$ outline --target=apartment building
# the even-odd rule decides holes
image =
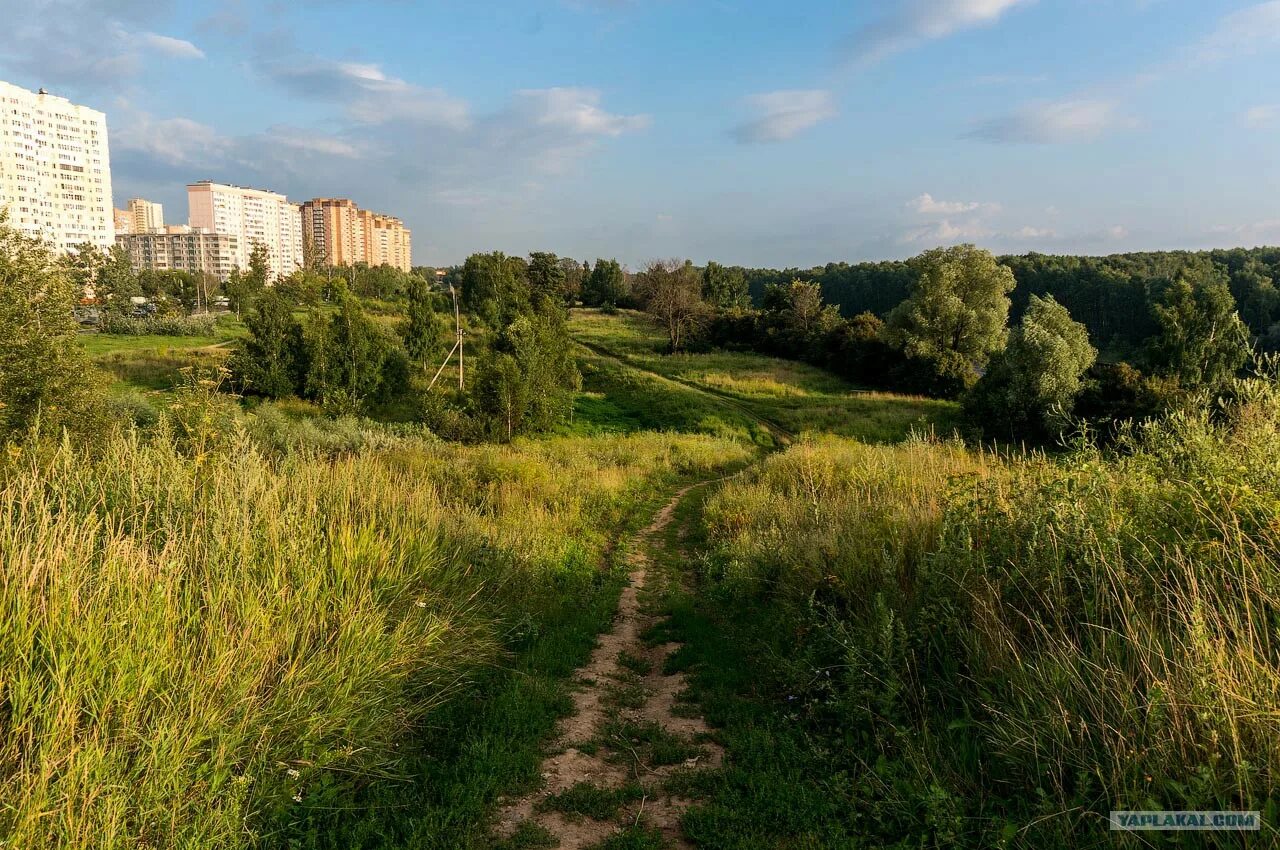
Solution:
[[[22,233],[45,240],[57,250],[65,251],[86,242],[105,248],[113,245],[115,229],[106,119],[104,113],[47,93],[43,88],[35,93],[0,80],[0,205],[8,209],[10,224]]]
[[[411,271],[411,233],[398,218],[392,216],[370,213],[367,218],[364,230],[365,234],[365,250],[370,265],[390,265],[406,272]]]
[[[363,263],[373,266],[388,264],[406,271],[411,269],[411,234],[400,219],[359,208],[357,204],[349,199],[329,198],[316,198],[302,204],[302,217],[304,238],[317,258],[330,265],[351,265]]]
[[[131,233],[147,233],[163,231],[165,227],[163,212],[163,206],[159,203],[152,202],[139,198],[133,198],[128,201],[128,212],[131,219]]]
[[[117,234],[116,243],[126,250],[135,269],[172,270],[211,275],[224,283],[239,264],[240,252],[239,240],[236,236],[185,226],[170,226],[162,230],[144,233]]]
[[[189,223],[192,228],[236,237],[236,266],[247,268],[250,253],[256,243],[265,246],[272,276],[286,276],[303,265],[303,237],[302,218],[299,206],[288,201],[284,195],[265,190],[203,181],[188,185]]]

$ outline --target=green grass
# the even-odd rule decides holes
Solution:
[[[174,412],[197,431],[171,427],[177,438],[104,435],[90,464],[65,445],[37,445],[0,460],[0,547],[6,554],[0,593],[7,628],[0,635],[0,701],[7,715],[0,742],[0,833],[12,846],[94,848],[152,845],[223,847],[487,847],[487,816],[498,794],[536,782],[541,745],[570,704],[567,681],[613,613],[621,578],[612,563],[615,536],[645,519],[670,485],[746,458],[747,447],[705,436],[648,434],[549,439],[469,448],[404,437],[350,454],[314,458],[300,448],[273,459],[260,455],[237,425],[236,405],[202,417],[195,398],[180,396]]]
[[[860,389],[821,369],[803,363],[744,352],[724,352],[665,354],[665,338],[646,315],[628,310],[612,315],[593,310],[574,310],[570,326],[575,338],[596,352],[605,352],[632,367],[660,375],[750,416],[762,418],[791,433],[829,432],[877,443],[899,442],[913,430],[949,433],[958,421],[958,408],[951,402]],[[604,396],[611,402],[623,393],[605,387]]]
[[[950,442],[876,446],[830,437],[800,442],[725,485],[706,502],[692,543],[706,551],[691,579],[693,591],[671,595],[669,622],[654,639],[684,641],[668,667],[691,673],[693,694],[727,750],[725,766],[683,822],[694,843],[714,847],[1005,846],[1066,847],[1147,846],[1140,836],[1111,836],[1105,816],[1111,808],[1263,810],[1264,847],[1275,842],[1280,754],[1271,717],[1280,701],[1280,656],[1266,631],[1280,620],[1280,545],[1274,520],[1280,493],[1273,471],[1280,462],[1280,389],[1242,389],[1254,401],[1213,420],[1187,416],[1131,435],[1117,454],[1082,450],[1054,458],[984,455]],[[1160,846],[1239,846],[1230,836],[1176,836]]]
[[[662,850],[670,846],[658,830],[651,829],[641,824],[633,824],[625,827],[618,833],[592,846],[587,850]]]
[[[571,816],[586,817],[602,821],[609,820],[615,817],[624,805],[638,801],[645,796],[645,790],[638,784],[633,782],[616,788],[603,788],[584,781],[577,783],[568,790],[540,799],[537,806],[540,811],[557,811]]]

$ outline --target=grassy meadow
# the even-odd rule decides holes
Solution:
[[[1274,636],[1280,619],[1280,478],[1280,397],[1273,386],[1254,385],[1221,422],[1190,415],[1130,432],[1117,453],[1081,447],[1061,457],[992,455],[951,442],[915,439],[896,446],[875,446],[832,436],[810,438],[764,461],[708,498],[699,520],[705,554],[694,593],[674,600],[671,637],[688,642],[683,660],[696,674],[695,690],[710,720],[721,725],[731,759],[685,824],[699,846],[900,846],[1039,847],[1166,846],[1140,833],[1112,839],[1105,820],[1110,809],[1262,810],[1264,847],[1276,841],[1280,760],[1280,660]],[[1167,846],[1240,846],[1239,837],[1225,833]]]
[[[469,847],[483,835],[485,807],[502,788],[534,778],[538,744],[564,706],[563,677],[584,657],[612,609],[620,578],[608,568],[612,541],[664,484],[746,459],[746,446],[702,435],[648,434],[569,437],[467,448],[422,438],[387,438],[382,447],[330,459],[299,450],[275,457],[263,453],[233,410],[187,418],[200,400],[178,394],[173,422],[163,419],[157,435],[123,434],[107,441],[92,464],[66,445],[38,445],[7,455],[0,469],[0,550],[7,552],[0,599],[9,626],[0,640],[0,699],[6,722],[0,745],[0,831],[9,846],[29,848],[371,846],[369,836],[396,837],[416,846]],[[449,718],[476,731],[466,745],[490,750],[459,753],[445,766],[432,761],[458,743],[460,725],[433,739],[436,725]],[[464,717],[446,713],[484,696]]]
[[[572,311],[570,328],[575,338],[595,352],[603,352],[625,363],[713,395],[749,418],[761,419],[792,435],[810,431],[840,434],[869,442],[897,442],[914,429],[948,433],[956,426],[957,406],[950,402],[860,389],[815,366],[748,352],[665,353],[666,340],[658,326],[643,313],[623,310],[614,315],[584,309]]]

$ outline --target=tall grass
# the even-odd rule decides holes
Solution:
[[[92,458],[68,445],[35,445],[0,462],[0,753],[0,842],[20,848],[233,847],[284,845],[309,812],[334,813],[358,790],[405,780],[402,745],[484,666],[500,661],[504,638],[513,629],[537,629],[546,592],[584,597],[601,586],[595,576],[613,528],[661,480],[745,456],[746,448],[707,437],[643,434],[468,448],[411,439],[333,459],[297,450],[269,459],[233,422],[217,441],[192,441],[178,424],[145,438],[135,433],[105,438]]]
[[[1255,382],[1222,418],[1189,413],[1131,430],[1112,453],[1081,447],[1062,458],[998,457],[919,440],[895,447],[871,447],[835,438],[801,443],[724,489],[706,508],[709,533],[717,548],[709,576],[730,598],[763,600],[796,630],[795,664],[781,663],[775,687],[786,690],[836,756],[851,807],[870,813],[881,840],[913,839],[953,845],[1099,846],[1109,842],[1105,817],[1109,809],[1261,809],[1272,831],[1280,811],[1280,477],[1280,410],[1275,387]]]

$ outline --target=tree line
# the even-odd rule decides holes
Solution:
[[[1019,294],[1018,266],[968,244],[929,251],[902,263],[865,264],[854,271],[865,282],[881,274],[894,285],[875,294],[881,313],[865,310],[849,317],[827,300],[823,280],[766,281],[751,307],[750,290],[763,279],[760,273],[711,263],[700,269],[687,262],[655,261],[634,277],[631,297],[666,329],[670,351],[714,347],[745,349],[812,362],[868,387],[961,399],[971,424],[991,438],[1046,441],[1085,421],[1110,431],[1123,421],[1159,414],[1194,398],[1221,392],[1245,365],[1259,339],[1240,315],[1230,273],[1206,255],[1167,266],[1167,277],[1147,279],[1140,304],[1131,305],[1123,316],[1106,316],[1106,322],[1129,328],[1123,350],[1129,360],[1101,360],[1092,328],[1050,286]],[[1247,290],[1260,302],[1271,283],[1247,262],[1239,264],[1240,273],[1258,276]]]

